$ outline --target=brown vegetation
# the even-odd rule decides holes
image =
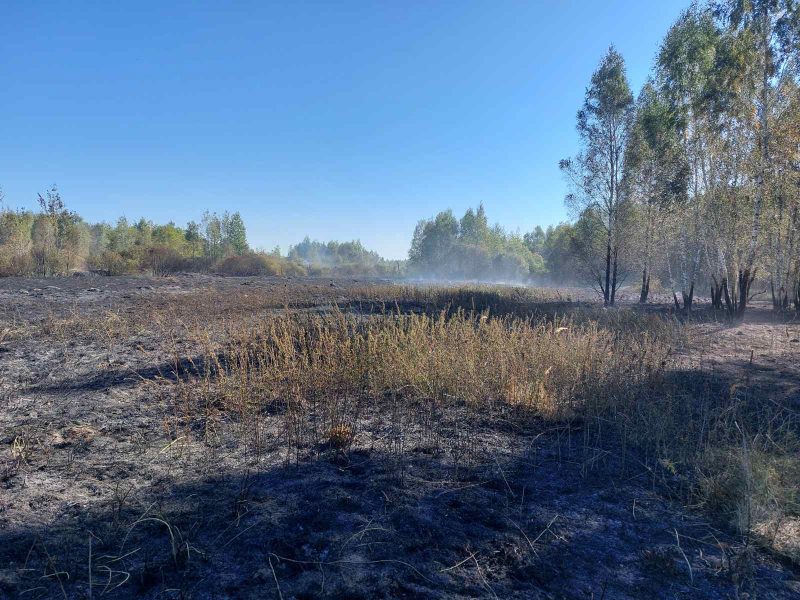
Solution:
[[[12,499],[5,514],[3,591],[30,597],[119,595],[157,597],[172,589],[190,597],[275,595],[394,596],[402,593],[434,596],[483,595],[545,597],[606,585],[619,597],[755,593],[791,598],[792,566],[777,567],[761,547],[798,560],[798,430],[796,396],[791,358],[796,350],[796,324],[724,326],[713,321],[681,322],[665,308],[602,310],[581,301],[581,292],[490,287],[418,287],[341,281],[188,277],[152,280],[58,281],[62,288],[21,295],[14,289],[0,290],[20,306],[2,313],[7,380],[3,384],[7,453],[0,468],[4,494]],[[776,381],[749,350],[763,348],[789,374]],[[636,569],[636,585],[602,566],[604,560]],[[78,502],[74,521],[59,516],[63,503]],[[594,539],[588,519],[607,523]],[[618,537],[626,528],[637,531],[635,542]],[[37,363],[22,359],[31,350],[41,357]]]

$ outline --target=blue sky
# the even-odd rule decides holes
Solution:
[[[564,185],[556,163],[578,149],[574,123],[589,78],[609,44],[614,43],[626,59],[632,85],[637,89],[645,81],[661,38],[688,1],[515,1],[232,2],[64,2],[0,0],[0,184],[11,207],[34,207],[36,194],[56,182],[68,207],[91,221],[146,217],[158,222],[198,220],[204,209],[241,211],[253,246],[286,248],[306,235],[320,239],[357,239],[390,258],[405,258],[416,221],[449,207],[459,214],[482,201],[491,220],[520,231],[565,220]]]

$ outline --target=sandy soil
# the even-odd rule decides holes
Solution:
[[[175,437],[165,418],[169,408],[158,378],[169,374],[174,347],[190,354],[186,339],[161,339],[146,318],[182,295],[205,289],[229,299],[244,295],[283,293],[321,307],[373,281],[250,279],[188,276],[169,278],[0,279],[0,597],[43,598],[313,598],[435,597],[440,598],[800,598],[800,575],[794,565],[743,543],[729,529],[669,498],[647,472],[610,455],[587,461],[580,428],[554,427],[501,407],[480,417],[456,407],[434,415],[421,406],[407,412],[401,435],[377,416],[392,409],[390,403],[366,409],[353,450],[346,454],[325,447],[287,460],[274,440],[258,457],[240,452],[228,425],[222,423],[215,445]],[[746,322],[734,325],[704,317],[695,325],[698,342],[681,357],[681,369],[700,371],[710,384],[729,386],[746,378],[768,400],[800,409],[800,325],[774,321],[764,307],[752,311]],[[120,326],[127,316],[137,324]]]

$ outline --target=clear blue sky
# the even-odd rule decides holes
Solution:
[[[107,2],[0,0],[0,184],[11,207],[34,207],[36,194],[56,182],[67,204],[90,221],[145,217],[161,222],[199,219],[204,209],[241,211],[253,246],[285,249],[307,234],[318,239],[355,239],[391,258],[404,258],[416,221],[450,207],[458,213],[483,201],[491,220],[521,231],[567,219],[563,204],[565,187],[556,163],[576,150],[575,115],[592,72],[609,44],[614,43],[626,59],[633,87],[643,84],[662,36],[689,1],[471,1],[273,2]]]

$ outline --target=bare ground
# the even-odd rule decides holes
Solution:
[[[286,304],[320,310],[369,284],[353,281],[214,278],[191,276],[162,279],[134,278],[0,279],[0,597],[285,598],[337,597],[548,598],[794,598],[800,596],[800,574],[793,563],[746,543],[728,527],[670,497],[648,468],[606,450],[590,452],[580,423],[557,427],[500,406],[483,416],[456,406],[438,412],[421,405],[391,420],[393,399],[365,407],[354,445],[348,453],[321,446],[287,457],[276,429],[256,456],[238,449],[232,423],[218,422],[209,445],[173,433],[159,379],[170,375],[174,347],[192,354],[180,331],[167,343],[148,322],[147,315],[170,316],[163,308],[178,297],[203,289],[226,298],[284,293]],[[728,387],[746,379],[769,402],[781,402],[800,411],[800,325],[774,321],[765,308],[755,308],[745,323],[731,324],[706,317],[691,325],[697,341],[678,358],[672,377],[690,379],[694,385]],[[786,545],[797,544],[796,523],[781,524]]]

